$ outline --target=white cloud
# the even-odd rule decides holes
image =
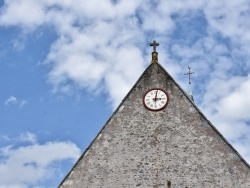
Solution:
[[[220,118],[222,118],[229,121],[234,120],[249,121],[250,119],[250,92],[250,76],[248,76],[248,78],[244,80],[241,79],[239,83],[238,81],[236,87],[233,91],[227,93],[227,96],[226,96],[220,100],[217,106],[218,111]]]
[[[7,26],[21,26],[24,30],[32,28],[31,31],[37,26],[45,23],[53,26],[59,37],[57,41],[53,44],[50,52],[47,57],[46,61],[51,67],[51,71],[48,75],[49,82],[53,85],[54,91],[61,91],[71,93],[73,88],[85,88],[91,91],[100,89],[100,85],[111,86],[118,82],[111,83],[107,74],[116,72],[113,67],[119,70],[119,74],[127,75],[122,79],[130,79],[126,82],[131,86],[136,79],[133,73],[139,74],[143,69],[143,60],[140,48],[136,45],[138,41],[143,41],[144,34],[138,30],[138,18],[135,17],[135,11],[140,8],[141,1],[132,1],[134,2],[120,1],[113,3],[110,1],[88,1],[84,2],[56,1],[24,1],[16,0],[12,2],[8,1],[1,11],[0,24]],[[114,107],[118,104],[126,92],[120,92],[119,97],[116,93],[117,87],[110,87],[106,90],[110,95]],[[122,67],[127,64],[133,64],[133,68],[130,68],[130,72],[123,73]],[[118,57],[115,60],[116,54],[124,54],[119,59],[126,59],[132,62],[118,62]],[[135,58],[127,58],[125,52],[129,52],[132,48],[131,54]],[[30,19],[30,15],[26,10],[31,10],[36,12]],[[134,56],[135,51],[138,55]],[[132,78],[128,76],[133,74]],[[18,18],[14,18],[18,15]],[[105,82],[109,80],[109,83]]]
[[[15,98],[17,97],[11,96],[9,98],[4,101],[6,102],[4,102],[6,106],[14,105],[18,105],[16,106],[20,107],[24,106],[27,102],[26,100]]]
[[[10,141],[11,140],[9,136],[5,135],[1,135],[1,138],[6,141]]]
[[[34,144],[37,143],[37,136],[35,134],[28,132],[23,132],[18,135],[19,136],[14,137],[10,137],[7,135],[2,135],[0,136],[3,140],[15,143],[25,142],[30,144]]]
[[[47,179],[51,179],[55,176],[60,176],[60,167],[58,163],[63,160],[71,160],[75,161],[80,155],[80,151],[78,147],[74,143],[68,142],[48,142],[44,144],[34,144],[23,147],[23,146],[16,148],[12,146],[8,146],[0,148],[0,155],[1,159],[0,166],[0,187],[14,187],[23,188],[34,186],[39,184],[43,180]]]
[[[27,27],[34,27],[40,25],[42,21],[43,23],[44,17],[44,13],[42,4],[39,4],[31,0],[24,1],[17,0],[13,1],[5,1],[4,7],[2,8],[1,13],[1,20],[0,18],[1,25],[19,25]]]
[[[26,133],[21,133],[19,136],[19,140],[23,142],[29,142],[33,144],[35,144],[37,142],[37,138],[35,134],[28,132],[24,132]]]
[[[203,0],[193,1],[184,0],[166,1],[129,1],[123,0],[114,2],[106,0],[102,1],[94,0],[89,1],[51,0],[37,1],[25,0],[6,1],[0,12],[0,25],[5,26],[15,26],[20,27],[25,31],[32,31],[45,23],[55,30],[58,37],[52,45],[45,61],[50,69],[48,79],[54,90],[60,92],[71,93],[79,89],[86,89],[92,92],[100,91],[109,93],[111,103],[114,109],[128,91],[150,61],[150,49],[145,45],[155,39],[160,40],[159,55],[159,60],[174,77],[178,79],[179,83],[185,83],[184,76],[189,64],[195,73],[193,79],[195,100],[207,115],[229,140],[233,140],[236,147],[240,149],[249,160],[250,150],[246,149],[248,140],[246,137],[249,132],[249,105],[250,83],[248,75],[250,71],[250,24],[249,20],[250,8],[248,0],[218,1],[214,0],[208,1]],[[12,96],[5,101],[5,105],[23,105],[27,102]],[[236,124],[238,129],[234,135],[234,133]]]
[[[19,106],[20,107],[24,106],[27,102],[26,100],[21,100]]]
[[[17,102],[17,98],[15,97],[11,96],[5,101],[5,105],[16,104]]]

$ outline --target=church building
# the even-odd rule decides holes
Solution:
[[[194,103],[192,99],[192,95],[188,95],[159,63],[156,48],[159,44],[154,41],[151,45],[153,48],[151,64],[147,67],[138,80],[128,93],[89,146],[83,153],[70,171],[62,181],[58,188],[246,188],[250,187],[250,166],[212,124],[198,108]]]

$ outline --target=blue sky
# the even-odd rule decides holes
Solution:
[[[0,187],[56,187],[73,165],[75,161],[90,143],[135,82],[150,63],[152,49],[148,44],[154,40],[161,43],[157,50],[159,54],[159,61],[185,91],[189,90],[188,77],[183,74],[188,73],[188,66],[196,73],[192,75],[192,87],[195,103],[205,115],[248,162],[250,162],[250,101],[249,97],[250,93],[250,5],[248,0],[194,1],[177,0],[173,1],[146,1],[138,0],[132,1],[120,0],[114,1],[102,0],[73,1],[67,0],[44,0],[40,1],[26,0],[0,0],[0,137]]]

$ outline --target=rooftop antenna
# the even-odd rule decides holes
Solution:
[[[191,87],[191,75],[195,73],[190,71],[190,67],[188,65],[189,72],[184,75],[188,75],[189,77],[189,97],[194,103],[194,100]]]

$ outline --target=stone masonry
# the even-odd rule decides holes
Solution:
[[[164,69],[159,63],[152,63],[145,71],[97,136],[79,159],[75,165],[59,186],[61,188],[153,188],[236,188],[245,188],[250,187],[250,167],[231,145],[222,136],[213,126],[199,110],[186,94]],[[143,104],[142,99],[145,92],[153,88],[161,88],[168,92],[170,100],[167,107],[160,111],[155,112],[147,110]]]

